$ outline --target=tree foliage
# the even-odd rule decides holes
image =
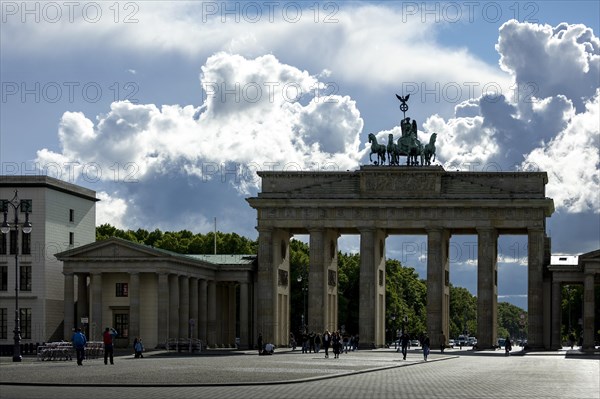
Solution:
[[[213,254],[215,233],[211,232],[206,234],[195,234],[187,230],[183,230],[178,232],[163,232],[157,228],[151,232],[143,229],[131,230],[122,230],[108,224],[104,224],[96,227],[96,240],[98,241],[106,239],[110,237],[116,237],[162,249],[184,254]],[[218,254],[254,254],[257,250],[257,242],[241,236],[235,233],[230,233],[216,232],[217,244],[216,246]]]

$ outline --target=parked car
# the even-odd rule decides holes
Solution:
[[[467,341],[469,346],[475,346],[477,343],[477,339],[474,337],[468,337],[468,340]]]
[[[468,343],[468,337],[464,335],[459,335],[459,336],[456,342],[459,346],[466,346]]]
[[[505,345],[505,339],[503,338],[498,338],[497,341],[497,347],[500,349],[504,347]]]
[[[411,340],[410,343],[411,348],[413,346],[417,347],[420,346],[420,342],[417,340]]]
[[[448,347],[453,348],[455,347],[455,341],[452,339],[451,338],[448,342]]]

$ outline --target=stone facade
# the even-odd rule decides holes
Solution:
[[[325,300],[324,287],[328,287],[329,271],[335,271],[335,265],[326,262],[328,247],[337,248],[337,237],[342,234],[360,234],[361,243],[359,332],[361,345],[379,347],[384,346],[385,318],[385,238],[392,234],[426,234],[428,238],[427,271],[427,310],[428,333],[434,346],[439,346],[442,335],[449,336],[449,241],[452,234],[476,234],[478,238],[478,343],[481,348],[492,347],[496,342],[497,288],[497,242],[499,234],[522,234],[528,236],[529,252],[529,344],[533,347],[549,346],[549,337],[544,337],[544,263],[548,256],[548,241],[545,236],[545,221],[554,211],[553,201],[545,196],[546,172],[514,172],[507,173],[449,172],[440,167],[403,167],[363,166],[358,171],[338,172],[259,172],[262,182],[262,192],[247,201],[257,212],[257,227],[259,234],[259,267],[258,290],[265,296],[257,310],[257,324],[266,339],[278,345],[286,344],[288,331],[281,326],[288,324],[289,306],[289,285],[280,285],[275,277],[279,270],[289,271],[289,261],[280,255],[288,252],[289,238],[294,234],[310,234],[309,325],[312,330],[321,331],[332,326],[338,328],[331,302]],[[337,295],[335,286],[326,293],[331,298]]]
[[[33,227],[30,234],[31,250],[29,254],[22,254],[22,235],[18,236],[19,248],[19,267],[31,267],[31,285],[26,289],[22,286],[19,291],[19,309],[30,309],[30,331],[22,333],[22,343],[26,344],[61,339],[63,330],[63,284],[62,263],[54,257],[55,253],[63,251],[95,241],[96,215],[95,211],[96,195],[94,191],[46,176],[0,176],[0,200],[12,200],[17,189],[19,200],[31,200],[32,208],[29,219]],[[6,338],[0,339],[0,344],[13,344],[15,293],[15,256],[7,249],[6,253],[0,253],[0,268],[7,268],[7,289],[0,291],[0,309],[8,314],[6,327],[8,331]],[[8,207],[8,222],[12,223],[14,217],[13,208]],[[7,248],[10,248],[10,238],[8,233],[2,240],[6,240]],[[24,222],[24,213],[19,213],[19,221]]]
[[[252,335],[254,318],[252,312],[255,301],[254,281],[256,273],[256,255],[183,255],[115,238],[110,238],[60,253],[55,256],[64,263],[64,339],[70,339],[73,328],[81,325],[81,319],[86,318],[89,324],[85,328],[91,340],[100,340],[104,327],[111,326],[120,329],[116,344],[123,347],[130,346],[135,337],[141,337],[148,348],[164,347],[170,339],[200,339],[204,345],[217,346],[232,346],[236,344],[236,338],[240,338],[239,347],[250,348],[255,339]]]

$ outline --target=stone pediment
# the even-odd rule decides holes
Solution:
[[[101,260],[103,259],[112,260],[116,258],[123,259],[131,259],[158,258],[165,257],[165,251],[159,250],[139,244],[134,243],[121,239],[112,237],[106,240],[96,242],[72,249],[55,255],[60,260],[73,260],[77,259],[94,260]]]

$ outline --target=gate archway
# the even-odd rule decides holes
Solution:
[[[549,302],[550,282],[544,274],[544,265],[549,264],[549,241],[545,234],[545,221],[554,211],[553,200],[545,196],[545,186],[548,180],[546,172],[449,172],[440,167],[408,167],[362,166],[359,170],[344,172],[291,172],[265,171],[257,173],[262,179],[262,190],[256,197],[246,199],[257,212],[257,228],[259,235],[256,328],[264,337],[277,345],[286,345],[289,332],[289,239],[292,234],[310,234],[310,267],[308,301],[309,324],[314,331],[337,329],[337,239],[340,234],[360,234],[360,286],[359,331],[361,347],[382,347],[385,342],[385,238],[390,234],[427,234],[427,328],[433,347],[439,346],[443,335],[449,337],[449,239],[454,234],[476,234],[478,238],[478,346],[483,349],[493,347],[497,337],[497,236],[504,234],[525,234],[528,238],[528,284],[529,346],[535,348],[550,347],[549,317],[544,310],[544,302]]]

